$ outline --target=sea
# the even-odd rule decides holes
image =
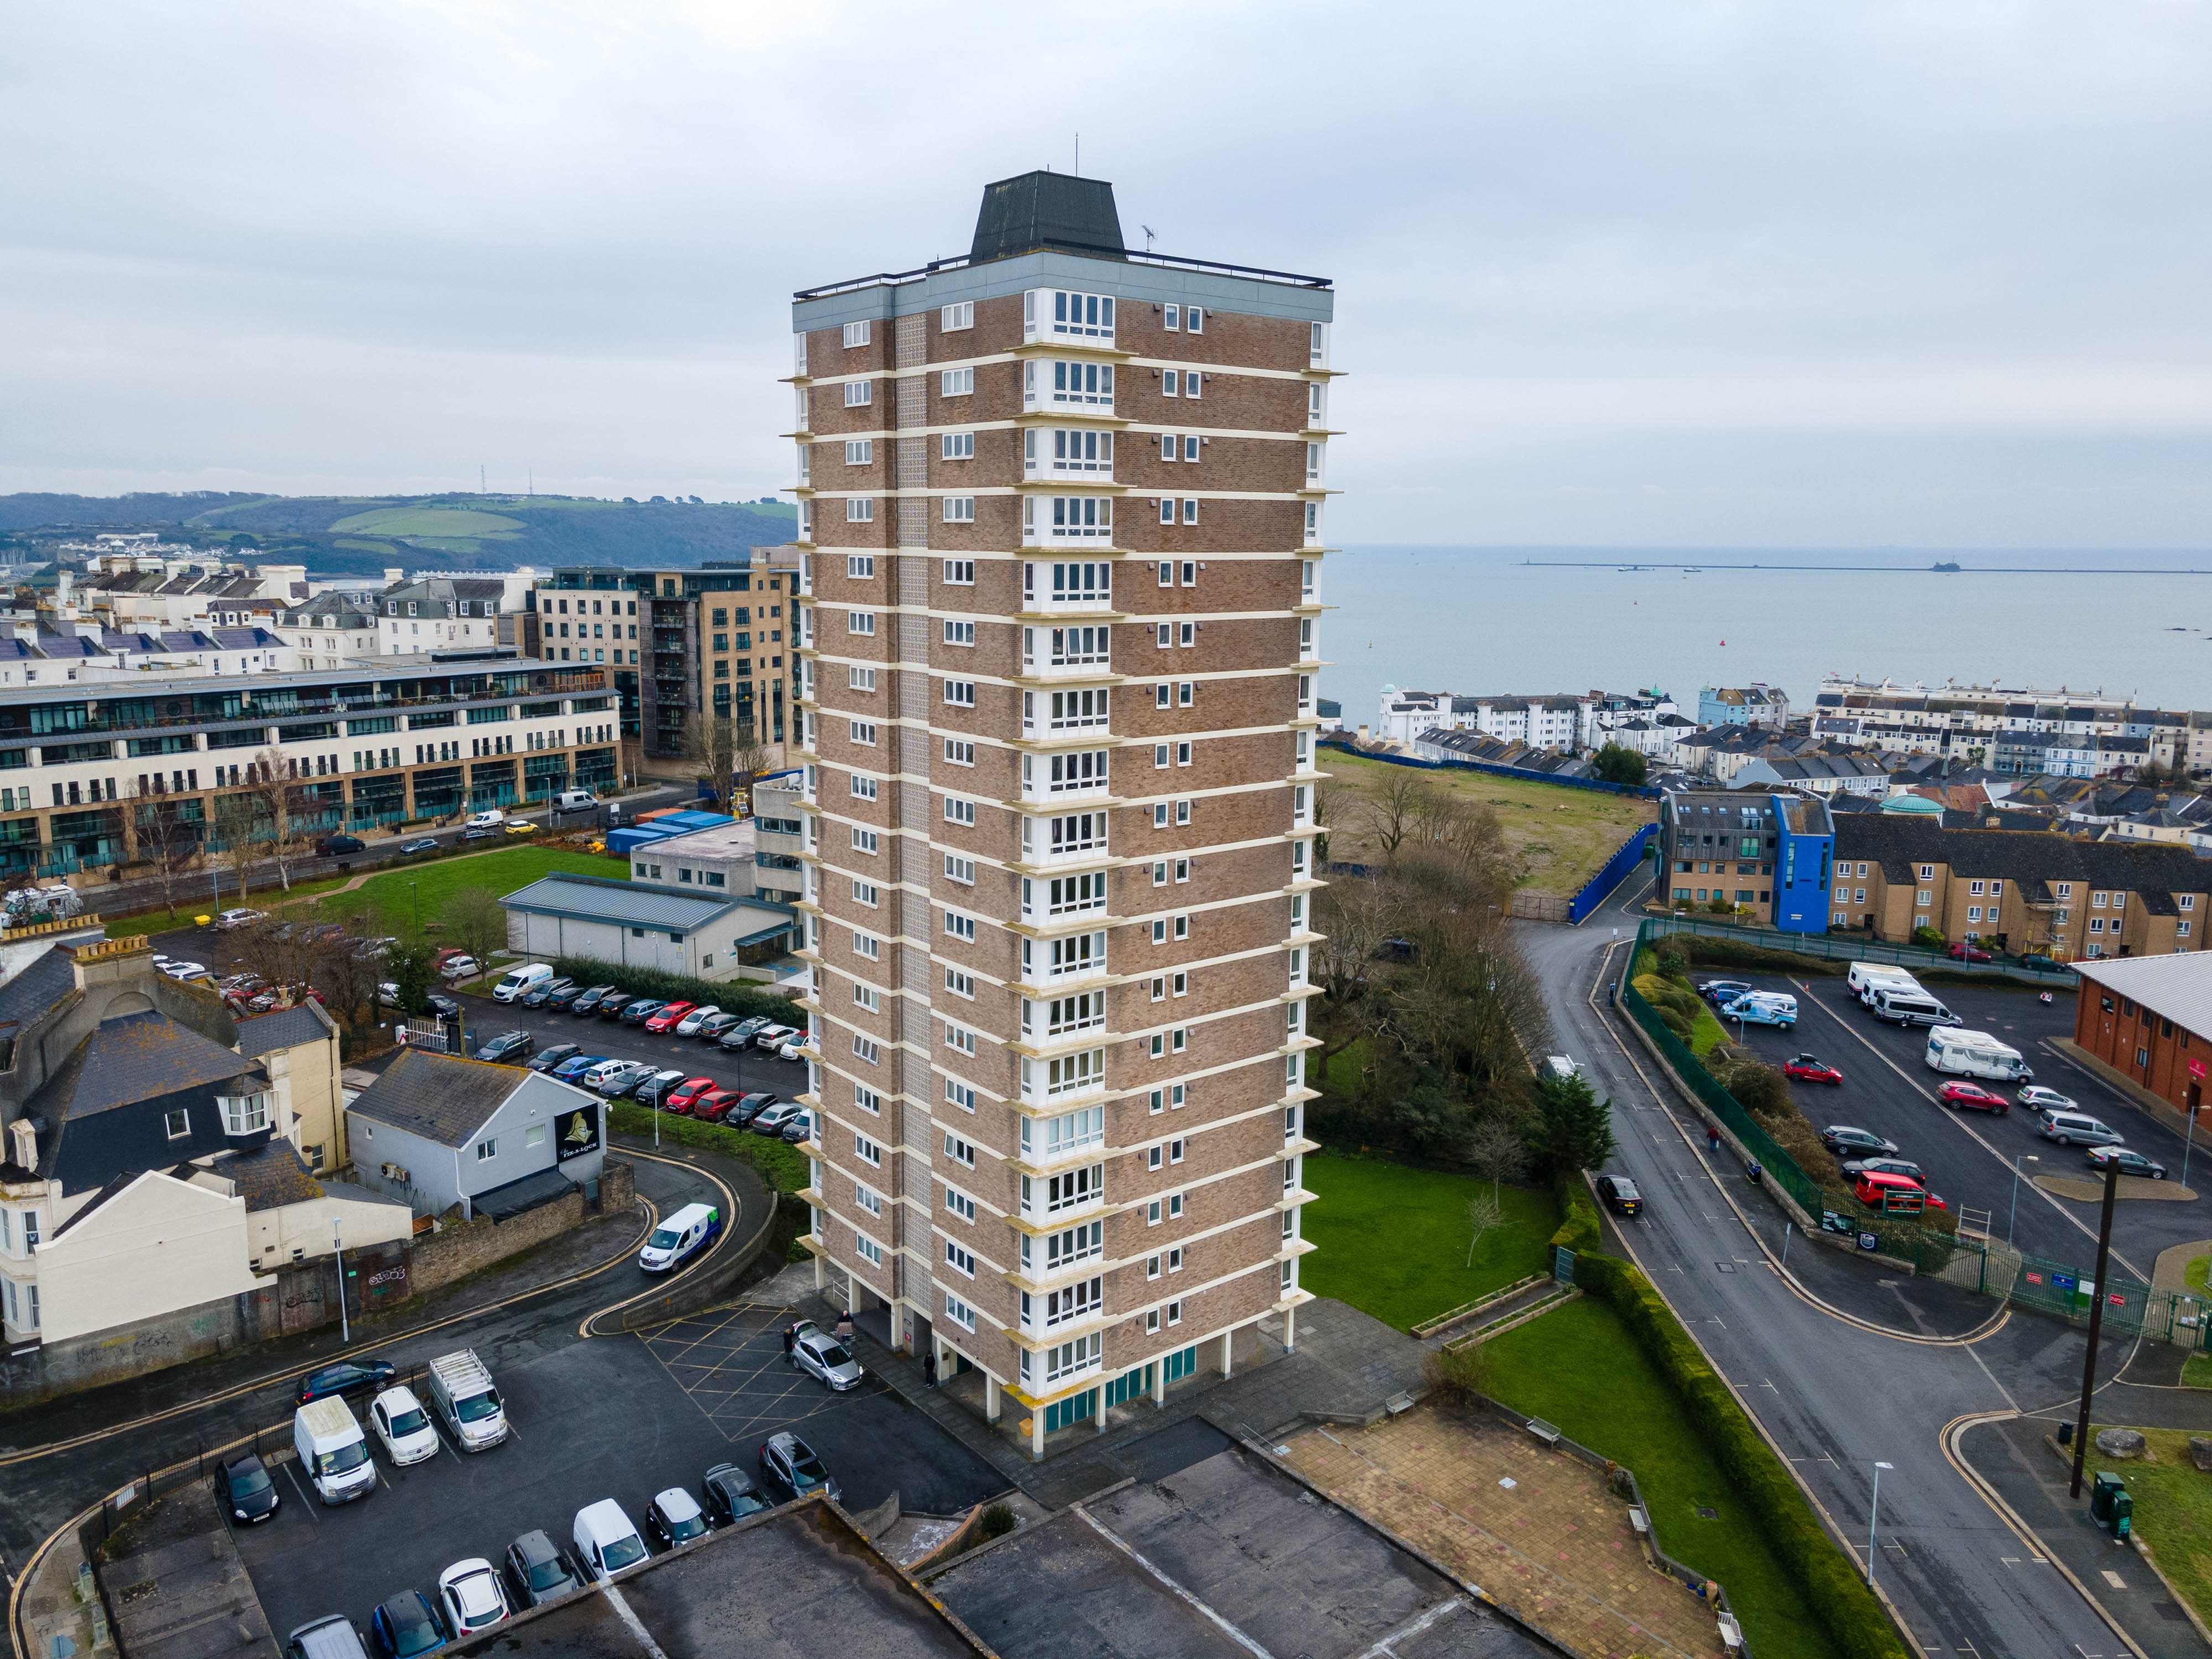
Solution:
[[[1644,550],[1353,545],[1325,560],[1322,574],[1322,695],[1341,703],[1346,728],[1374,724],[1385,687],[1472,695],[1665,690],[1693,717],[1699,687],[1762,682],[1785,690],[1794,708],[1808,707],[1820,678],[1831,672],[1907,684],[1990,684],[2117,696],[2173,709],[2212,707],[2212,551]]]

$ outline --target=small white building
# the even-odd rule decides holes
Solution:
[[[509,917],[509,949],[534,960],[580,957],[714,981],[777,978],[777,966],[796,948],[800,925],[793,911],[760,901],[671,890],[669,886],[556,872],[502,898]]]

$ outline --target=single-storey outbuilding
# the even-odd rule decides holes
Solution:
[[[525,1069],[408,1048],[346,1109],[356,1173],[362,1185],[408,1202],[416,1213],[435,1215],[458,1206],[465,1217],[512,1208],[507,1190],[528,1181],[532,1197],[543,1189],[557,1192],[544,1177],[555,1174],[577,1187],[597,1182],[603,1168],[605,1137],[605,1100],[588,1091]]]

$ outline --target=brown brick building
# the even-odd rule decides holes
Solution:
[[[2078,996],[2075,1042],[2185,1114],[2195,1115],[2203,1103],[2208,1075],[2212,1075],[2212,961],[2191,954],[2125,961],[2102,961],[2076,964],[2082,983]]]
[[[1234,1339],[1264,1318],[1279,1341],[1295,1338],[1306,1048],[1319,594],[1332,290],[1326,280],[1124,252],[1109,184],[1040,173],[988,186],[970,257],[800,294],[793,308],[799,514],[800,762],[805,765],[807,944],[815,1252],[823,1279],[902,1346],[931,1344],[945,1374],[980,1369],[988,1415],[1012,1395],[1031,1442],[1230,1363]]]
[[[1990,948],[2050,955],[2058,960],[2162,955],[2204,948],[2204,920],[2212,907],[2212,867],[2183,845],[2085,842],[2051,832],[1948,830],[1925,816],[1867,812],[1835,815],[1831,927],[1863,929],[1882,939],[1905,939],[1922,925],[1936,927],[1950,941],[1972,940]]]

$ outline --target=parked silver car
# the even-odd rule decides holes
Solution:
[[[656,1074],[657,1068],[647,1062],[630,1062],[603,1076],[598,1090],[605,1098],[618,1098],[629,1095],[641,1085]]]
[[[855,1387],[866,1376],[863,1369],[840,1341],[811,1322],[801,1322],[795,1328],[791,1357],[795,1366],[824,1383],[834,1391],[843,1392]]]

